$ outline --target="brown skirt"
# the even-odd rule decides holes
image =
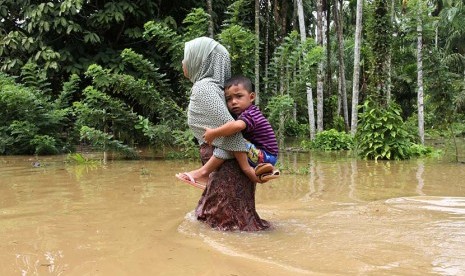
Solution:
[[[261,219],[257,213],[255,207],[255,194],[256,184],[250,181],[248,177],[243,173],[235,159],[231,159],[224,162],[222,166],[216,171],[211,174],[207,185],[200,199],[195,212],[197,219],[206,223],[213,228],[224,231],[231,231],[235,230],[248,231],[258,231],[270,228],[270,224],[266,221]],[[200,153],[203,164],[212,156],[213,147],[203,144],[200,148]]]

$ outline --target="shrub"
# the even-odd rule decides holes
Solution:
[[[352,148],[352,137],[348,134],[344,132],[340,132],[334,129],[323,131],[316,134],[314,141],[303,141],[301,146],[305,149],[311,148],[312,149],[316,149],[328,151],[348,150]]]
[[[59,153],[58,146],[64,143],[60,139],[64,121],[68,112],[64,109],[56,109],[53,103],[48,101],[47,97],[41,91],[36,88],[30,88],[20,84],[15,83],[13,78],[0,73],[0,154],[39,154],[44,153],[48,154]]]
[[[302,124],[294,120],[287,120],[285,123],[285,136],[288,137],[303,137],[307,134],[309,133],[309,128],[308,124]]]
[[[47,135],[36,135],[31,141],[31,145],[35,147],[35,154],[42,155],[50,155],[59,153],[59,151],[57,148],[56,142],[55,138],[52,137]]]
[[[364,111],[360,116],[359,126],[355,138],[355,142],[358,154],[364,158],[378,160],[376,159],[397,160],[409,159],[412,155],[411,148],[414,139],[407,131],[400,114],[400,109],[397,104],[392,103],[386,108],[379,106],[372,100],[366,100],[363,106]]]

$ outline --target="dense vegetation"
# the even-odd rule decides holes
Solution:
[[[261,1],[257,0],[219,1],[130,1],[126,0],[104,1],[65,0],[55,1],[25,1],[5,0],[0,3],[0,154],[52,154],[73,152],[76,145],[86,143],[98,149],[118,151],[128,157],[137,157],[137,147],[149,145],[156,149],[173,147],[185,149],[180,153],[189,156],[196,146],[186,125],[185,111],[190,85],[182,75],[181,64],[184,42],[199,36],[212,36],[226,46],[231,54],[234,74],[246,74],[255,82],[259,105],[270,119],[281,141],[288,137],[297,137],[304,140],[303,147],[328,150],[356,149],[360,157],[374,159],[405,159],[425,152],[422,129],[426,129],[426,136],[444,133],[451,136],[462,135],[465,110],[465,6],[465,0],[453,1],[448,0],[368,1],[363,6],[362,34],[359,85],[351,91],[355,69],[357,1]],[[352,112],[359,115],[354,131],[349,134]],[[355,108],[348,105],[356,96],[358,100]]]

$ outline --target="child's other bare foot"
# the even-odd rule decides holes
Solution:
[[[249,179],[254,183],[262,183],[263,181],[255,174],[255,170],[251,167],[249,166],[247,170],[245,171],[244,172]]]
[[[280,177],[280,171],[278,169],[274,169],[271,173],[265,173],[258,176],[258,177],[262,182],[260,183],[264,183],[270,180],[272,180]]]
[[[206,188],[206,184],[205,183],[201,183],[195,180],[188,172],[183,172],[185,173],[179,173],[175,175],[178,179],[190,185],[201,189],[205,189]]]
[[[182,175],[180,176],[186,180],[190,180],[186,174],[187,174],[196,182],[200,183],[204,183],[204,184],[208,182],[208,175],[206,175],[200,170],[194,170]]]
[[[259,163],[255,168],[255,174],[258,176],[267,173],[272,173],[274,169],[274,166],[272,164],[268,163]]]

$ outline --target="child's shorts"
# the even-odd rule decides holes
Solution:
[[[248,158],[249,164],[254,167],[261,163],[270,163],[274,166],[276,164],[277,160],[277,156],[273,155],[268,152],[264,150],[257,149],[254,144],[253,144],[248,141],[246,141],[247,154]]]

